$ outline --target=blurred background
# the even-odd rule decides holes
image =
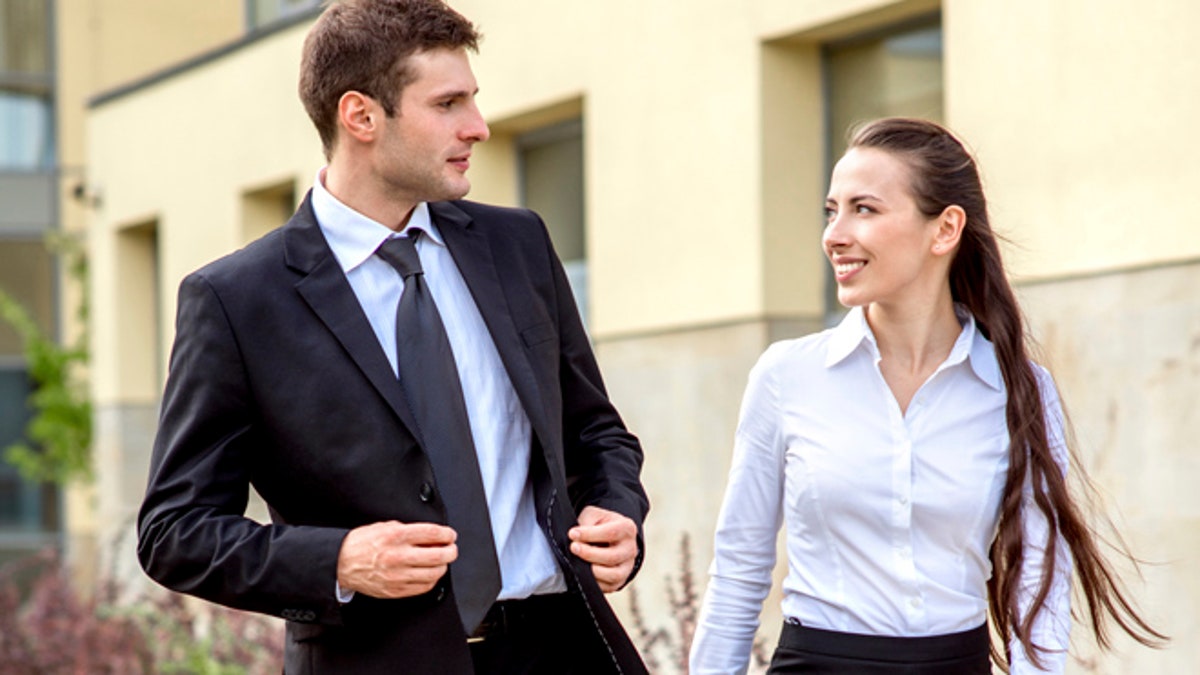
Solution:
[[[658,672],[678,673],[708,564],[745,374],[769,342],[823,329],[841,316],[819,246],[826,179],[852,123],[885,115],[916,115],[942,121],[962,136],[979,158],[995,224],[1043,361],[1054,371],[1074,425],[1081,454],[1120,533],[1147,564],[1128,583],[1149,618],[1175,638],[1168,650],[1148,651],[1117,635],[1113,653],[1100,654],[1082,630],[1075,633],[1073,673],[1194,673],[1200,669],[1200,260],[1200,58],[1195,50],[1200,4],[1187,0],[667,0],[449,0],[486,35],[474,65],[493,138],[475,150],[471,199],[532,207],[544,215],[569,273],[612,396],[646,450],[645,481],[652,500],[646,565],[633,587],[612,597]],[[300,44],[319,10],[319,0],[0,0],[0,399],[0,502],[0,561],[19,598],[31,598],[39,565],[56,567],[72,591],[118,608],[156,597],[133,559],[132,522],[142,494],[173,328],[176,286],[185,274],[285,223],[324,162],[317,137],[296,96]],[[772,647],[780,619],[774,595],[763,612],[763,640]]]

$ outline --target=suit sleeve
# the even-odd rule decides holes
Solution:
[[[254,402],[235,336],[216,290],[199,274],[186,278],[180,288],[175,341],[150,468],[147,490],[138,518],[138,557],[147,574],[166,587],[232,607],[308,622],[340,623],[340,614],[334,592],[337,558],[346,529],[260,524],[245,517],[256,428]]]
[[[635,576],[643,558],[644,548],[642,525],[649,508],[649,502],[640,480],[643,455],[639,440],[627,430],[619,414],[609,399],[587,335],[584,329],[568,280],[547,236],[546,242],[552,267],[560,341],[560,366],[559,375],[562,400],[564,458],[571,496],[576,512],[589,504],[620,513],[632,519],[638,526],[638,554],[630,581]]]

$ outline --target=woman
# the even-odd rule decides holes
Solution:
[[[1050,375],[1028,359],[1020,311],[1004,273],[975,163],[952,134],[932,122],[889,118],[859,128],[832,174],[823,247],[836,275],[839,301],[852,309],[836,329],[770,346],[752,371],[741,411],[729,484],[718,527],[712,575],[691,653],[691,673],[745,673],[762,603],[770,588],[777,529],[785,521],[788,565],[781,604],[786,621],[769,673],[990,674],[990,657],[1009,664],[1014,674],[1064,671],[1069,636],[1071,577],[1075,572],[1101,645],[1108,646],[1104,620],[1111,619],[1145,645],[1163,638],[1132,610],[1066,486],[1067,451],[1060,404]],[[989,611],[1005,653],[991,646],[987,621]]]

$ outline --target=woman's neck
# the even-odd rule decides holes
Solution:
[[[880,356],[880,369],[903,414],[916,392],[948,357],[962,329],[954,310],[953,302],[948,290],[933,304],[920,307],[901,307],[873,304],[865,308],[866,318],[874,335]]]

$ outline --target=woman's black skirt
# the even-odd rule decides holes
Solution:
[[[789,620],[784,626],[779,643],[768,670],[768,674],[870,675],[987,675],[991,673],[988,627],[986,623],[975,629],[955,634],[926,637],[897,637],[851,634],[805,627]]]

